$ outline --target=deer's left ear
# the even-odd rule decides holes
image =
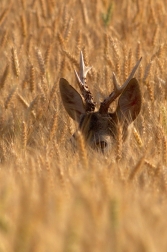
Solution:
[[[127,120],[129,124],[130,123],[135,120],[139,113],[141,109],[141,93],[138,81],[134,78],[132,78],[120,97],[118,101],[117,114],[119,119],[122,120]]]
[[[63,104],[67,112],[72,119],[77,121],[78,123],[80,120],[80,115],[85,113],[85,108],[81,97],[79,93],[70,85],[66,79],[62,78],[61,78],[59,83],[60,91],[61,96]]]

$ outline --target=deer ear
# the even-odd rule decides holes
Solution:
[[[59,84],[61,97],[63,102],[63,104],[66,110],[70,117],[78,122],[79,122],[80,116],[80,115],[85,113],[85,109],[82,98],[81,97],[79,93],[70,85],[66,79],[62,78],[61,77]]]
[[[119,119],[128,121],[128,123],[130,123],[135,120],[139,113],[141,109],[141,92],[140,90],[138,81],[134,78],[132,78],[120,97],[118,101],[117,114]]]

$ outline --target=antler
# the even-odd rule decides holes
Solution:
[[[99,111],[99,113],[104,114],[108,112],[108,109],[110,105],[124,90],[127,86],[129,82],[133,77],[142,59],[142,57],[141,57],[136,64],[132,70],[129,76],[122,86],[120,88],[120,85],[119,85],[114,72],[113,73],[113,77],[114,91],[102,102],[101,103]]]
[[[95,109],[95,105],[96,105],[94,101],[93,102],[93,97],[86,84],[86,76],[88,72],[91,68],[92,67],[86,67],[84,61],[82,51],[80,53],[80,74],[79,76],[77,72],[76,71],[75,69],[75,73],[78,81],[79,87],[83,96],[85,100],[86,106],[86,111],[89,112],[94,111]]]

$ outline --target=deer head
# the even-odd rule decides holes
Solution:
[[[84,101],[79,93],[70,85],[66,79],[62,78],[60,80],[60,91],[63,104],[67,112],[72,119],[78,122],[80,130],[85,140],[91,148],[104,152],[106,150],[111,148],[117,136],[118,124],[122,126],[123,132],[123,139],[127,135],[128,127],[131,123],[135,120],[139,113],[141,108],[141,94],[139,86],[137,79],[133,78],[134,75],[140,63],[141,59],[136,63],[129,76],[123,85],[119,86],[115,75],[113,72],[113,79],[114,89],[112,93],[102,102],[101,102],[99,110],[95,110],[96,104],[93,99],[93,97],[86,84],[86,76],[91,67],[85,67],[82,51],[80,54],[80,72],[79,74],[75,71],[80,90],[84,99]],[[117,107],[115,113],[109,113],[108,110],[111,103],[119,96]]]

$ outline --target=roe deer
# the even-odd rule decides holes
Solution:
[[[78,92],[70,85],[66,79],[62,78],[60,80],[60,92],[64,107],[71,118],[78,122],[80,131],[84,138],[86,142],[92,148],[103,152],[110,149],[116,139],[118,130],[118,124],[122,129],[123,140],[126,138],[128,127],[137,117],[141,109],[141,94],[139,86],[138,81],[133,77],[139,65],[142,58],[137,62],[124,84],[120,87],[117,81],[115,74],[113,72],[113,77],[114,91],[102,102],[101,102],[99,110],[95,112],[95,108],[96,104],[93,99],[93,97],[86,84],[86,76],[88,72],[91,68],[85,66],[82,51],[80,54],[80,75],[75,70],[75,72],[81,92],[85,102],[83,102],[82,98]],[[108,111],[110,104],[119,96],[118,104],[115,112],[110,114]]]

